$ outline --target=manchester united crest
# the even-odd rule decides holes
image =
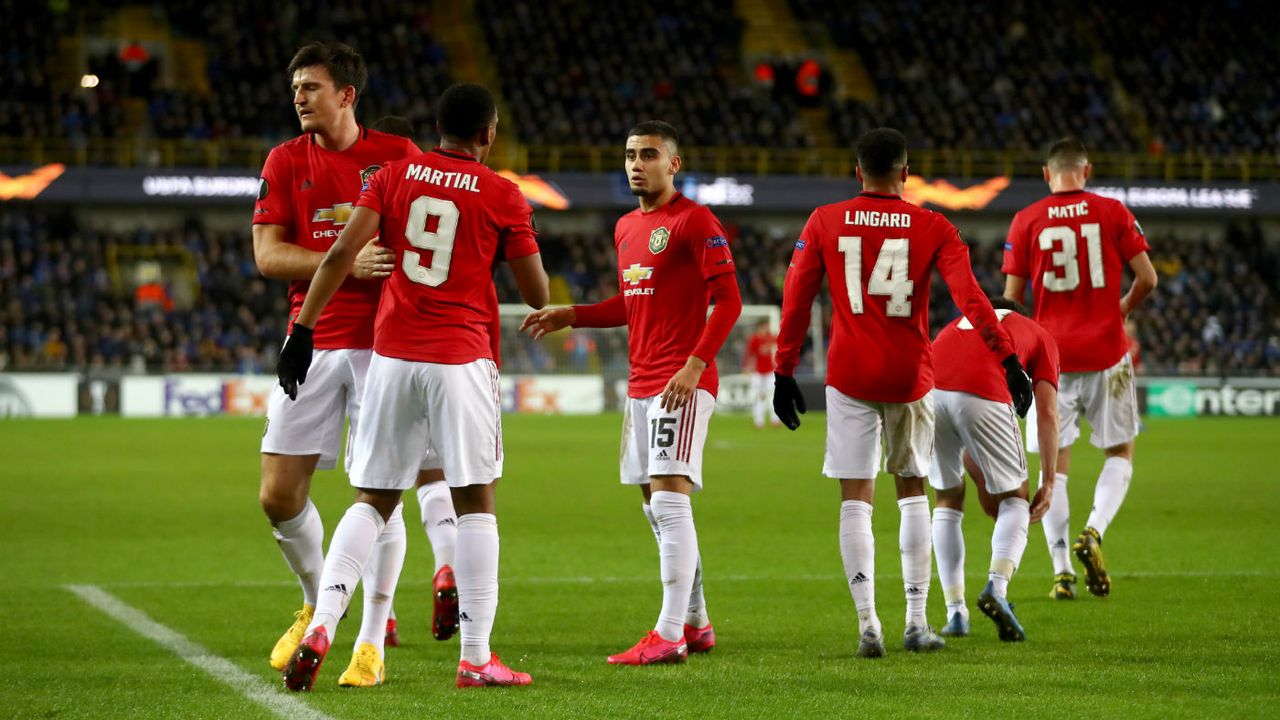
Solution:
[[[649,240],[649,248],[652,254],[657,254],[665,250],[668,244],[670,233],[666,227],[659,227],[651,232]]]
[[[360,174],[362,189],[367,189],[369,181],[376,172],[381,169],[381,165],[372,165],[360,171]]]

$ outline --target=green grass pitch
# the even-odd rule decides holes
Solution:
[[[720,643],[714,652],[677,667],[621,668],[605,665],[605,655],[626,648],[652,626],[660,605],[657,553],[635,489],[620,487],[616,480],[620,417],[506,418],[507,475],[499,486],[502,591],[493,647],[513,666],[535,674],[530,689],[461,691],[452,688],[458,640],[438,644],[429,637],[430,551],[413,498],[405,500],[410,548],[396,603],[404,645],[387,651],[389,682],[381,688],[343,691],[336,684],[358,627],[359,592],[312,693],[299,697],[307,706],[335,718],[576,717],[1275,717],[1280,696],[1277,586],[1280,581],[1280,497],[1274,467],[1280,420],[1151,420],[1139,441],[1134,483],[1104,547],[1113,577],[1112,597],[1049,601],[1050,570],[1041,529],[1032,527],[1027,553],[1009,591],[1030,639],[1018,645],[1000,644],[990,623],[973,609],[974,634],[931,656],[912,656],[900,650],[903,607],[892,484],[882,477],[877,497],[877,600],[891,652],[881,661],[855,660],[856,620],[837,552],[838,489],[820,476],[824,419],[810,414],[799,432],[753,430],[745,417],[715,417],[704,461],[707,490],[694,499],[710,610]],[[301,600],[257,504],[259,420],[102,420],[0,422],[0,606],[5,642],[0,643],[0,718],[265,718],[266,710],[68,592],[67,584],[95,584],[264,682],[279,683],[265,660]],[[985,581],[991,524],[974,505],[966,515],[969,603]],[[1081,443],[1071,473],[1073,530],[1086,519],[1101,454]],[[318,473],[313,492],[330,533],[352,496],[344,475]],[[929,600],[932,623],[944,620],[936,575]]]

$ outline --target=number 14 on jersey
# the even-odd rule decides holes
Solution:
[[[888,296],[885,314],[889,317],[911,317],[914,282],[909,277],[909,241],[905,237],[884,240],[866,286],[866,295]],[[862,238],[858,236],[839,236],[838,249],[844,256],[845,278],[850,307],[853,314],[862,314],[864,310],[862,274]]]

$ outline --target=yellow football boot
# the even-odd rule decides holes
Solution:
[[[283,670],[298,648],[313,617],[314,611],[314,606],[304,604],[303,608],[294,614],[295,620],[291,626],[280,638],[275,645],[270,655],[270,665],[272,669],[279,671]]]
[[[361,643],[356,649],[347,668],[339,678],[338,685],[345,687],[371,687],[383,684],[385,677],[385,666],[378,650],[372,643]]]

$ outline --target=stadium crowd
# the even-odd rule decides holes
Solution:
[[[1218,154],[1280,152],[1280,87],[1269,81],[1280,69],[1280,59],[1270,51],[1270,6],[1249,0],[1216,5],[1087,5],[999,2],[992,5],[952,5],[909,0],[890,9],[869,1],[790,0],[791,9],[810,31],[857,51],[875,88],[875,99],[842,101],[824,93],[835,140],[846,146],[867,129],[885,124],[902,129],[918,148],[1033,150],[1070,131],[1099,151]],[[124,102],[132,96],[146,103],[139,135],[170,139],[263,138],[264,146],[296,132],[281,71],[299,44],[318,37],[349,41],[365,55],[371,70],[360,116],[403,115],[425,135],[432,128],[431,102],[449,82],[449,59],[435,36],[431,11],[389,0],[333,0],[319,13],[294,0],[269,5],[243,0],[214,4],[183,0],[153,6],[154,16],[178,37],[205,41],[204,81],[196,86],[173,81],[172,57],[149,55],[135,44],[91,53],[89,67],[103,77],[95,89],[76,88],[58,67],[59,39],[124,3],[110,2],[54,13],[55,4],[0,2],[11,22],[0,27],[0,74],[11,80],[0,102],[0,136],[81,140],[131,133]],[[533,145],[609,145],[640,116],[676,118],[688,141],[703,146],[799,147],[813,144],[801,120],[797,98],[776,90],[790,83],[772,80],[775,70],[801,59],[745,57],[742,48],[742,24],[729,0],[701,0],[681,5],[679,11],[641,4],[620,4],[603,13],[590,3],[480,0],[475,9],[519,139]],[[625,41],[629,34],[645,38],[642,50]]]
[[[256,268],[248,232],[210,230],[196,217],[168,230],[105,231],[82,225],[68,212],[6,207],[0,217],[0,370],[269,371],[282,338],[288,310],[284,283],[261,278]],[[1265,244],[1257,224],[1232,224],[1222,238],[1153,236],[1152,258],[1161,276],[1160,290],[1133,316],[1142,372],[1149,374],[1252,373],[1280,375],[1280,251]],[[596,233],[563,234],[543,233],[540,239],[545,265],[567,296],[577,302],[596,302],[616,293],[615,261],[608,227]],[[739,279],[746,304],[778,305],[793,239],[779,229],[746,224],[729,227],[737,253],[747,261],[739,263]],[[168,282],[139,283],[124,259],[139,256],[186,260],[194,267],[196,292],[183,293],[174,287],[179,265],[166,265]],[[1003,291],[1002,239],[990,237],[972,241],[975,274],[990,295]],[[549,370],[556,361],[519,337],[513,327],[504,327],[503,340],[512,367]],[[956,314],[945,287],[937,282],[932,291],[934,334]],[[589,348],[585,339],[561,353],[575,370],[592,369],[589,350],[609,354],[610,347]],[[519,302],[508,272],[497,273],[501,301]]]

